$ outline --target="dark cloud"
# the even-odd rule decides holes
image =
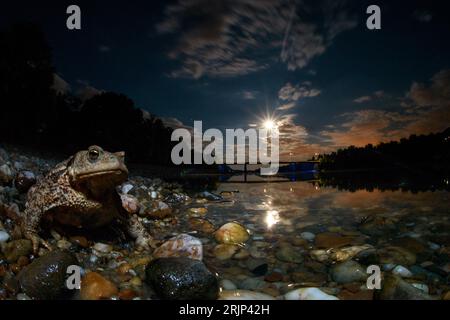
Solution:
[[[182,67],[171,73],[175,77],[189,77],[198,78],[204,75],[216,77],[226,77],[249,74],[266,68],[275,61],[280,61],[286,64],[289,70],[296,70],[304,67],[315,57],[323,54],[337,35],[356,26],[355,20],[349,16],[341,6],[337,6],[331,1],[323,1],[317,6],[322,17],[321,22],[308,22],[304,13],[311,9],[304,1],[282,0],[275,1],[269,0],[184,0],[169,6],[165,9],[165,19],[157,25],[157,31],[161,34],[178,34],[175,47],[169,53],[169,57],[181,61]]]
[[[279,91],[278,96],[280,100],[289,101],[297,101],[302,98],[306,98],[315,97],[321,94],[321,91],[315,88],[312,88],[310,82],[304,82],[301,84],[293,86],[291,83],[286,83]]]

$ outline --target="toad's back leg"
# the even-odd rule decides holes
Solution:
[[[32,188],[29,192],[25,210],[21,225],[24,236],[33,242],[33,251],[36,253],[41,243],[48,248],[50,248],[49,244],[38,236],[39,228],[42,217],[56,208],[64,207],[83,208],[88,208],[97,209],[101,207],[101,204],[97,202],[88,200],[72,189],[68,188],[61,192],[61,190],[52,190],[44,192],[37,186]]]

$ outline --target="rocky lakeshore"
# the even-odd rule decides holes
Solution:
[[[35,255],[30,240],[24,238],[19,227],[29,188],[55,165],[57,161],[50,161],[0,148],[0,300],[9,299],[25,300],[32,299],[133,300],[160,299],[339,300],[408,299],[429,300],[450,299],[450,216],[447,211],[442,214],[432,214],[425,208],[416,215],[387,212],[379,212],[341,221],[332,213],[318,217],[304,217],[294,210],[278,211],[261,208],[247,208],[241,204],[242,199],[252,195],[236,190],[219,189],[200,192],[183,189],[180,184],[130,174],[128,181],[117,187],[123,206],[131,216],[135,214],[156,241],[155,248],[147,250],[136,246],[133,240],[114,227],[109,227],[98,231],[68,230],[51,225],[43,227],[42,237],[51,245],[52,251],[41,247]],[[73,264],[81,267],[81,290],[68,290],[66,284],[67,268]],[[368,290],[366,283],[370,264],[381,267],[382,285],[380,290]],[[271,227],[278,223],[281,229],[274,233]],[[273,200],[283,203],[282,196]]]

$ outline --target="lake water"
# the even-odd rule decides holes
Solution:
[[[417,192],[405,191],[382,191],[377,189],[348,191],[331,187],[324,187],[320,181],[291,181],[276,183],[234,183],[233,179],[243,181],[237,176],[225,183],[219,184],[214,193],[224,195],[225,202],[210,202],[203,204],[208,210],[202,218],[207,219],[217,227],[231,221],[239,222],[250,232],[251,238],[240,250],[244,252],[222,260],[215,249],[216,244],[213,240],[205,244],[205,262],[223,278],[229,280],[239,288],[263,292],[276,296],[297,287],[312,286],[323,288],[326,292],[345,298],[372,298],[372,293],[364,289],[364,281],[355,280],[357,289],[350,292],[344,283],[337,282],[332,270],[336,263],[345,261],[335,257],[344,248],[372,247],[381,252],[380,267],[389,270],[401,263],[415,275],[407,281],[425,285],[429,293],[438,295],[448,289],[448,273],[450,269],[450,253],[448,249],[450,238],[450,192],[443,190]],[[432,272],[430,277],[423,277],[424,272]],[[357,260],[365,267],[363,259]],[[254,181],[261,179],[254,176]],[[297,261],[299,255],[302,262]]]

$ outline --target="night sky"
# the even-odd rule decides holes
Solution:
[[[285,155],[292,152],[294,159],[304,159],[316,153],[327,152],[343,146],[376,143],[418,134],[440,131],[450,126],[450,10],[445,10],[443,1],[309,1],[233,0],[125,1],[17,1],[13,4],[1,5],[0,28],[19,21],[34,21],[41,25],[53,50],[53,59],[57,75],[55,87],[62,91],[69,90],[85,99],[103,90],[123,93],[133,99],[138,107],[164,118],[169,124],[192,126],[194,120],[203,120],[204,128],[246,128],[269,115],[277,121],[282,135],[281,153]],[[80,5],[82,13],[82,31],[71,31],[66,28],[66,7],[70,4]],[[382,29],[373,31],[366,29],[366,7],[371,4],[380,5],[382,15]]]

